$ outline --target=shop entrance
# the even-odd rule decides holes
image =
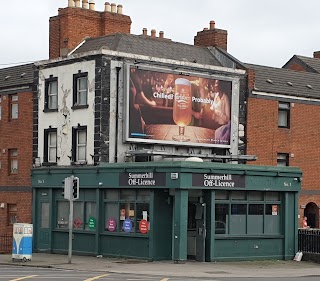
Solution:
[[[188,206],[188,220],[187,253],[188,259],[192,259],[197,261],[204,262],[205,260],[205,240],[207,232],[206,227],[206,204],[202,203],[203,199],[202,194],[202,190],[198,191],[191,191],[189,195]]]

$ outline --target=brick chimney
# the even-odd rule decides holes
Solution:
[[[320,51],[316,51],[313,53],[313,57],[316,58],[320,59]]]
[[[94,1],[90,0],[88,10],[88,0],[82,0],[84,5],[80,6],[80,0],[68,0],[68,7],[58,9],[58,15],[50,18],[49,23],[49,59],[57,58],[61,56],[65,56],[80,43],[82,42],[85,37],[98,37],[119,32],[122,33],[130,33],[131,25],[131,17],[122,14],[122,5],[117,5],[118,10],[113,9],[109,9],[110,5],[107,1],[105,11],[101,12],[94,10]],[[112,3],[111,7],[115,7],[117,4]]]
[[[205,28],[201,31],[197,32],[197,34],[194,38],[194,45],[199,46],[208,47],[210,46],[215,47],[219,47],[227,51],[227,32],[228,31],[215,28],[215,23],[214,21],[210,21],[210,28]]]

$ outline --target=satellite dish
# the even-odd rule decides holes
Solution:
[[[203,159],[202,159],[198,157],[188,157],[190,158],[186,158],[185,161],[196,162],[203,162]]]

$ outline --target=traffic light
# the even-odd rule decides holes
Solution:
[[[73,200],[79,199],[79,178],[77,177],[73,177],[73,184],[72,188]]]
[[[66,178],[62,181],[63,185],[63,190],[62,195],[65,199],[70,200],[71,198],[71,187],[72,181],[71,177],[68,177]]]
[[[61,194],[63,198],[65,195],[65,180],[62,180],[62,193]]]

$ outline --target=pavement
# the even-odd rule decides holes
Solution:
[[[103,272],[108,273],[137,274],[167,277],[211,278],[226,277],[291,277],[320,276],[320,264],[302,261],[284,261],[280,260],[264,261],[249,261],[227,262],[205,262],[188,261],[184,263],[175,263],[172,261],[155,261],[151,262],[139,260],[107,258],[106,257],[78,256],[73,255],[70,263],[67,255],[39,253],[33,253],[31,261],[23,262],[19,260],[12,260],[12,256],[8,254],[0,254],[0,265],[26,266],[35,267],[52,268],[81,271]]]

